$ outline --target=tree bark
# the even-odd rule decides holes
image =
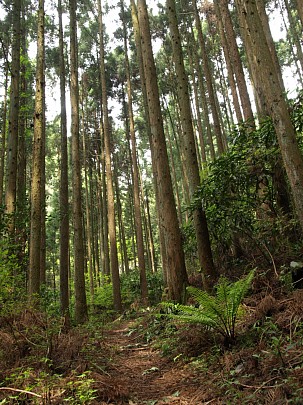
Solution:
[[[134,207],[136,238],[138,257],[139,269],[140,275],[141,297],[143,303],[147,304],[148,298],[148,294],[145,262],[144,249],[143,228],[141,212],[140,189],[139,178],[139,174],[137,152],[136,139],[134,118],[133,111],[132,87],[130,73],[130,67],[128,55],[127,33],[123,0],[121,2],[121,16],[123,27],[124,46],[125,58],[125,64],[127,87],[128,110],[129,126],[131,145],[131,153],[133,176],[134,206]]]
[[[138,0],[138,13],[141,36],[141,43],[144,68],[145,86],[146,84],[153,150],[152,161],[156,168],[155,172],[158,177],[157,181],[159,196],[159,202],[158,209],[160,213],[160,224],[163,228],[166,246],[166,251],[168,266],[168,285],[170,298],[177,302],[181,302],[185,300],[185,288],[188,282],[182,245],[181,233],[179,227],[171,180],[163,126],[162,115],[159,98],[159,94],[155,64],[152,49],[151,38],[147,8],[145,0]]]
[[[119,265],[118,260],[115,215],[114,194],[113,179],[111,159],[111,145],[107,97],[107,90],[105,70],[103,28],[102,7],[101,0],[97,0],[98,12],[99,33],[100,51],[100,64],[101,82],[102,96],[103,118],[104,143],[105,149],[105,158],[107,186],[108,220],[110,251],[110,261],[114,300],[114,306],[117,311],[122,311],[122,304],[120,286]]]
[[[198,34],[199,45],[201,49],[201,54],[203,65],[203,67],[206,83],[211,111],[213,119],[214,131],[216,137],[218,153],[219,155],[225,152],[225,148],[224,147],[223,138],[218,111],[216,105],[215,94],[212,81],[212,76],[207,55],[204,36],[202,31],[200,19],[197,6],[197,1],[193,0],[193,4],[195,21],[196,27]]]
[[[18,133],[19,111],[19,94],[20,62],[21,12],[21,0],[15,0],[13,3],[13,28],[12,51],[11,76],[10,97],[9,124],[9,129],[7,149],[7,177],[5,199],[5,211],[8,215],[12,215],[9,221],[9,232],[13,237],[15,226],[14,216],[16,205],[17,170],[18,159],[17,155],[18,145]]]
[[[8,79],[8,68],[7,66],[5,74],[4,91],[3,99],[2,120],[2,125],[1,132],[2,130],[1,140],[1,144],[0,165],[0,205],[2,208],[3,201],[4,179],[5,166],[5,162],[6,150],[5,152],[6,147],[7,127],[7,101]]]
[[[178,26],[175,3],[175,0],[167,0],[166,3],[171,40],[176,77],[182,129],[181,141],[185,157],[185,166],[188,174],[190,197],[191,200],[200,184],[200,180],[198,164],[196,152],[195,138],[193,128],[187,77],[185,70],[182,51],[181,41]],[[204,288],[210,292],[217,278],[217,273],[214,266],[211,249],[208,228],[205,213],[201,204],[193,211],[193,220],[197,243],[199,262],[203,277]]]
[[[79,95],[78,72],[78,60],[77,49],[78,51],[77,34],[76,0],[69,0],[70,14],[70,87],[71,109],[71,131],[72,153],[72,173],[73,219],[74,241],[74,277],[75,299],[75,319],[77,323],[83,323],[88,319],[85,283],[85,270],[84,261],[85,255],[84,251],[83,230],[82,197],[82,186],[81,171],[80,150],[79,127]]]
[[[253,63],[252,69],[258,70],[258,76],[259,83],[263,88],[266,99],[268,110],[273,121],[281,151],[283,161],[290,184],[296,211],[302,229],[303,231],[303,158],[297,142],[295,132],[284,96],[283,91],[280,86],[275,66],[272,59],[269,48],[259,15],[256,0],[236,0],[240,23],[249,34],[245,36],[245,41],[246,53],[250,52],[252,55],[251,63]]]
[[[69,209],[68,176],[68,159],[67,136],[66,96],[65,94],[66,88],[66,84],[65,79],[66,73],[64,57],[64,42],[62,18],[62,4],[61,0],[58,0],[59,33],[59,58],[60,80],[60,107],[61,125],[60,129],[61,137],[61,142],[60,185],[60,203],[60,260],[60,306],[61,314],[65,319],[65,324],[68,328],[70,320],[69,308]]]
[[[42,203],[42,186],[43,188],[42,180],[43,150],[42,146],[45,136],[45,88],[44,65],[44,0],[39,0],[38,17],[37,46],[36,88],[35,101],[34,124],[33,152],[32,161],[31,199],[30,243],[29,270],[29,297],[35,302],[37,298],[36,296],[40,294],[40,261],[41,239]]]
[[[149,114],[148,105],[148,99],[146,85],[144,76],[144,69],[142,53],[141,42],[141,37],[139,23],[138,19],[137,8],[134,0],[131,0],[131,5],[132,21],[134,32],[134,36],[137,52],[137,58],[139,69],[139,73],[141,86],[145,120],[145,126],[149,141],[152,156],[154,155]],[[157,218],[158,222],[159,234],[160,254],[162,261],[162,266],[164,278],[166,279],[165,276],[168,272],[167,266],[165,241],[163,228],[160,225],[160,214],[157,209]],[[159,206],[159,194],[157,182],[157,175],[156,171],[157,169],[155,164],[152,164],[153,178],[153,183],[156,200],[156,205]]]
[[[254,118],[252,110],[251,104],[244,73],[242,62],[240,57],[235,34],[231,17],[228,6],[230,0],[215,0],[216,3],[218,3],[222,19],[223,24],[226,34],[227,42],[228,42],[231,61],[236,79],[240,97],[244,120],[254,127]]]

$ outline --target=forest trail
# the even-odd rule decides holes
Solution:
[[[149,344],[145,343],[140,335],[136,332],[132,333],[133,329],[133,321],[128,321],[120,324],[104,333],[104,344],[114,349],[114,355],[106,370],[108,374],[108,381],[112,386],[112,393],[115,398],[112,402],[102,402],[111,404],[148,405],[164,405],[168,404],[172,405],[199,404],[218,404],[215,399],[211,399],[206,387],[202,380],[201,372],[196,372],[192,369],[186,368],[183,364],[173,361],[161,356],[160,352]],[[118,400],[118,395],[123,397]]]

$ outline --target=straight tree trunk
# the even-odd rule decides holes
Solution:
[[[78,72],[78,54],[76,8],[76,0],[69,0],[70,16],[70,88],[71,110],[71,126],[72,158],[72,172],[73,220],[74,242],[74,278],[75,300],[75,319],[76,323],[84,323],[88,318],[85,284],[85,264],[84,266],[85,254],[83,236],[82,192],[81,166],[80,153],[79,124],[79,95]]]
[[[42,139],[41,150],[42,157],[41,168],[41,233],[40,256],[40,284],[41,286],[46,284],[46,192],[45,188],[46,182],[46,174],[45,170],[46,170],[45,164],[46,146],[46,123],[44,118],[43,126],[44,125],[43,131],[44,135]],[[45,106],[45,95],[43,101],[44,105],[43,109],[45,114],[46,107]]]
[[[158,208],[160,215],[160,226],[163,227],[166,247],[166,252],[168,267],[168,281],[169,295],[171,299],[177,302],[184,302],[185,298],[185,288],[188,282],[183,251],[181,234],[179,226],[173,192],[164,133],[161,108],[160,107],[159,94],[155,64],[152,49],[151,38],[147,8],[145,0],[138,0],[138,10],[139,24],[141,35],[141,43],[144,68],[144,75],[147,94],[151,133],[153,147],[152,162],[156,167],[155,173],[158,177],[157,181],[159,197],[159,203]]]
[[[201,23],[198,11],[197,5],[197,1],[193,0],[194,14],[196,27],[198,34],[199,45],[201,49],[201,54],[203,65],[203,67],[208,94],[211,111],[213,119],[214,131],[216,136],[218,152],[220,156],[220,154],[224,153],[225,148],[223,142],[223,136],[220,124],[220,120],[216,105],[214,87],[213,89],[212,76],[206,50],[205,41],[202,30]]]
[[[62,4],[61,0],[58,0],[59,33],[59,58],[60,80],[60,88],[61,126],[60,130],[61,138],[61,143],[60,147],[61,151],[60,170],[60,236],[60,306],[61,314],[64,318],[66,327],[69,327],[70,320],[69,307],[69,204],[68,181],[68,159],[67,136],[66,96],[65,94],[66,88],[66,83],[65,79],[66,73],[64,57],[64,42],[62,18]]]
[[[127,32],[124,8],[124,1],[121,0],[121,16],[123,27],[124,46],[125,58],[125,65],[127,85],[127,90],[129,126],[131,145],[131,154],[133,177],[134,205],[135,225],[138,260],[140,276],[141,298],[143,303],[147,305],[148,297],[148,293],[145,260],[144,250],[143,227],[141,213],[140,188],[136,140],[134,117],[133,112],[133,107],[132,88],[130,72],[130,67],[128,55]]]
[[[9,222],[9,233],[13,236],[15,227],[13,215],[14,216],[16,205],[17,170],[18,159],[17,155],[18,147],[18,132],[19,110],[19,95],[20,61],[21,13],[21,0],[15,0],[13,3],[13,23],[12,53],[11,74],[10,99],[9,122],[9,128],[7,150],[7,177],[5,199],[5,211],[7,214],[12,216]]]
[[[206,144],[208,144],[209,148],[210,157],[212,161],[215,159],[215,152],[212,133],[211,128],[210,120],[209,119],[208,104],[206,96],[206,91],[202,74],[200,67],[199,62],[198,56],[196,52],[193,52],[193,61],[196,72],[198,83],[198,88],[201,99],[202,113],[204,120],[204,125],[206,132],[206,136],[207,140]],[[191,26],[191,37],[193,42],[196,43],[193,33],[193,29]]]
[[[4,91],[3,99],[2,118],[2,127],[1,129],[2,133],[1,137],[0,162],[0,207],[2,207],[3,203],[4,178],[5,168],[6,145],[7,129],[7,102],[8,80],[8,68],[7,66],[5,74]]]
[[[26,151],[26,129],[28,125],[28,115],[27,111],[28,81],[27,75],[28,71],[28,66],[26,66],[26,61],[28,60],[26,27],[24,6],[22,8],[21,15],[22,19],[21,26],[22,37],[21,48],[21,59],[23,62],[20,67],[20,95],[19,106],[18,151],[17,189],[16,202],[16,216],[15,239],[18,244],[17,257],[23,271],[24,268],[24,275],[27,271],[24,267],[26,264],[26,249],[28,236],[28,232],[26,224],[26,219],[28,214],[27,209],[27,196],[26,198],[27,189],[26,178],[27,180],[26,171],[27,160]]]
[[[182,51],[181,41],[178,26],[175,2],[174,0],[166,0],[166,3],[171,40],[176,77],[178,92],[178,96],[182,129],[181,141],[185,156],[185,165],[189,178],[189,183],[190,199],[192,199],[200,184],[199,170],[196,152],[195,138],[193,128],[187,77],[185,70]],[[193,211],[193,222],[196,236],[199,262],[203,277],[203,283],[206,290],[210,291],[214,285],[218,276],[214,266],[211,249],[208,228],[205,213],[201,205]]]
[[[145,119],[146,124],[145,126],[148,136],[150,146],[151,150],[151,155],[154,156],[154,152],[153,148],[152,137],[151,124],[149,115],[148,104],[148,98],[145,79],[144,70],[141,42],[141,37],[138,17],[137,8],[134,0],[131,0],[131,7],[132,21],[134,32],[134,37],[136,46],[137,54],[137,59],[139,68],[139,72],[141,85]],[[165,244],[164,231],[160,224],[161,223],[159,211],[157,209],[157,217],[158,221],[159,235],[160,253],[162,261],[163,276],[165,284],[167,286],[168,263],[166,257],[166,249]],[[157,169],[155,164],[152,164],[153,178],[153,184],[155,193],[156,201],[156,205],[159,206],[159,194],[157,182]]]
[[[299,18],[300,18],[302,29],[303,27],[303,0],[295,0],[295,3]]]
[[[105,233],[103,224],[107,222],[103,216],[104,211],[103,206],[104,204],[102,190],[102,181],[100,156],[101,152],[99,149],[97,152],[97,163],[96,161],[97,169],[97,194],[98,216],[98,227],[99,241],[100,255],[101,277],[101,281],[103,281],[103,277],[106,273],[105,272]],[[96,132],[97,134],[97,129]]]
[[[110,251],[110,261],[114,300],[114,308],[118,311],[122,311],[122,304],[120,286],[119,266],[118,259],[117,247],[116,228],[115,217],[114,194],[113,179],[111,159],[111,146],[110,131],[107,98],[107,88],[105,70],[104,40],[102,10],[101,0],[97,0],[99,29],[100,55],[100,64],[101,82],[102,96],[103,118],[104,141],[105,151],[105,157],[107,186],[108,220],[109,233]]]
[[[102,206],[103,212],[102,210],[103,225],[104,231],[103,229],[104,239],[104,274],[109,278],[111,274],[110,265],[109,238],[109,227],[107,202],[108,200],[107,194],[106,175],[105,153],[104,140],[104,136],[103,123],[102,120],[100,124],[101,130],[101,142],[103,147],[101,153],[102,180],[103,200],[102,198],[103,203]]]
[[[120,242],[121,247],[121,251],[124,258],[124,267],[126,274],[130,274],[129,262],[127,250],[125,231],[123,220],[122,212],[122,208],[120,196],[119,181],[118,182],[117,170],[114,170],[114,179],[116,195],[118,220],[120,225],[120,234],[121,244]],[[115,163],[114,168],[117,168],[117,159],[115,159]]]
[[[276,132],[278,141],[281,151],[283,161],[290,184],[296,211],[302,229],[303,231],[303,158],[296,139],[296,135],[284,96],[283,91],[279,84],[279,79],[274,65],[258,11],[256,0],[236,0],[240,25],[241,23],[249,35],[245,35],[245,42],[246,52],[252,52],[253,64],[251,68],[258,71],[258,76],[260,83],[263,87],[269,112],[273,122]]]
[[[31,198],[30,244],[29,267],[29,291],[30,299],[36,300],[36,295],[40,295],[40,262],[41,240],[42,202],[42,186],[46,186],[42,184],[43,148],[42,148],[45,136],[45,87],[44,64],[44,0],[39,0],[38,17],[37,46],[36,88],[35,101],[34,124],[33,152],[32,163]]]
[[[93,208],[90,204],[90,200],[89,196],[90,190],[88,178],[89,152],[89,140],[86,139],[87,128],[86,117],[87,112],[86,101],[86,92],[87,90],[84,84],[86,80],[82,79],[82,131],[83,158],[84,174],[85,196],[85,212],[87,243],[87,255],[88,265],[89,285],[91,302],[93,302],[94,294],[95,293],[94,286],[94,277],[93,258],[92,237],[92,233],[91,212]]]
[[[226,65],[229,83],[232,95],[233,103],[238,123],[242,122],[243,118],[237,91],[237,87],[236,83],[232,64],[229,51],[229,44],[225,33],[221,14],[220,13],[220,8],[218,4],[218,0],[214,0],[214,7],[217,19],[217,22],[221,39]]]
[[[157,270],[157,266],[155,250],[153,234],[152,229],[151,217],[150,212],[149,200],[147,192],[146,193],[146,199],[145,197],[146,205],[147,224],[148,234],[149,246],[151,261],[151,270],[154,274]]]
[[[303,56],[302,47],[294,19],[292,12],[292,7],[288,0],[284,0],[287,12],[289,24],[289,30],[292,37],[297,51],[297,55],[296,55],[301,67],[301,71],[303,71]],[[302,30],[301,32],[301,41],[302,39]]]
[[[250,123],[250,125],[254,126],[254,118],[247,86],[242,63],[239,53],[238,47],[231,17],[228,6],[230,0],[213,0],[218,4],[220,11],[224,28],[225,30],[227,41],[228,42],[231,61],[233,67],[234,73],[237,83],[244,119],[244,120]]]
[[[269,48],[273,63],[275,67],[277,76],[279,81],[279,85],[283,92],[285,93],[285,88],[284,84],[281,70],[279,62],[276,51],[275,45],[272,37],[270,28],[269,24],[269,20],[266,11],[265,6],[265,2],[260,0],[257,4],[258,12],[262,25],[263,31],[265,35],[268,47]]]

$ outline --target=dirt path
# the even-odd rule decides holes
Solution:
[[[195,372],[191,369],[184,367],[184,365],[169,361],[150,345],[140,341],[140,337],[130,333],[132,322],[124,322],[112,330],[105,332],[104,340],[104,344],[113,349],[113,355],[106,370],[111,391],[112,400],[103,403],[136,405],[193,404],[218,404],[217,400],[212,399],[201,379],[200,373]]]

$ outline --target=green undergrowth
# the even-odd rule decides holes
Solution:
[[[136,330],[146,341],[151,343],[160,353],[179,367],[188,369],[197,376],[205,390],[213,393],[212,399],[216,399],[224,404],[279,403],[299,404],[303,403],[303,359],[302,351],[303,337],[303,290],[295,290],[285,294],[282,289],[277,289],[270,294],[264,291],[251,294],[244,302],[245,314],[236,325],[236,337],[233,345],[227,348],[223,337],[216,328],[210,329],[205,327],[201,324],[193,324],[181,322],[176,318],[168,318],[164,315],[151,314],[138,322]]]

